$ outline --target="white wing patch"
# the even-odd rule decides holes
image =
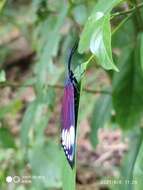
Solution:
[[[75,135],[75,131],[74,126],[70,126],[70,128],[68,129],[63,129],[62,132],[62,144],[66,155],[70,162],[72,162],[74,157],[74,151]]]

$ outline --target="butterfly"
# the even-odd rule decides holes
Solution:
[[[72,57],[74,53],[77,48],[78,44],[76,43],[72,49],[69,57],[68,64],[68,77],[66,81],[64,89],[64,93],[62,102],[61,119],[62,117],[61,123],[62,127],[61,132],[61,143],[65,153],[67,159],[72,169],[74,167],[75,159],[76,140],[76,132],[77,124],[78,112],[80,93],[80,82],[78,82],[74,75],[73,71],[71,69],[71,63]]]

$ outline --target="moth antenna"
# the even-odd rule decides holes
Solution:
[[[71,74],[71,70],[72,72],[71,67],[71,61],[74,54],[78,47],[78,42],[77,40],[71,50],[68,61],[68,69],[69,77]]]

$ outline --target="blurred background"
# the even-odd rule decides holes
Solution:
[[[63,151],[60,146],[60,119],[61,100],[63,93],[64,82],[66,77],[68,55],[72,46],[80,35],[87,20],[96,2],[95,0],[60,1],[54,0],[4,0],[0,2],[0,189],[5,190],[47,190],[62,189],[63,184],[62,177],[62,167],[66,164],[63,158]],[[78,127],[77,169],[76,184],[78,190],[101,189],[99,190],[118,189],[111,183],[106,184],[105,178],[116,179],[127,174],[129,167],[129,147],[130,137],[134,138],[135,131],[128,131],[124,132],[120,127],[120,123],[116,122],[116,113],[113,104],[111,91],[114,71],[106,71],[96,63],[93,57],[82,79],[82,90],[80,100]],[[126,44],[131,44],[131,42],[134,38],[133,24],[129,19],[127,24],[123,25],[121,30],[114,34],[112,43],[113,47],[113,54],[115,62],[119,63]],[[73,64],[73,69],[81,66],[83,62],[87,61],[90,56],[89,52],[80,55],[77,51],[74,57]],[[112,27],[117,26],[124,17],[122,15],[112,20]],[[127,2],[112,11],[123,11],[127,8]],[[131,46],[129,45],[129,51]]]

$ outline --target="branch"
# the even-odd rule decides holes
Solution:
[[[100,93],[98,94],[107,94],[111,95],[112,94],[111,91],[103,90],[97,90],[85,88],[83,88],[81,89],[87,93],[96,94]],[[64,87],[64,86],[59,84],[53,85],[48,84],[47,86],[50,87],[59,89],[63,89]]]
[[[112,18],[117,16],[126,15],[131,13],[143,7],[143,3],[141,3],[132,8],[126,11],[119,12],[112,14]]]
[[[8,82],[1,82],[0,84],[0,88],[6,87],[17,88],[22,88],[22,87],[26,88],[30,87],[34,88],[32,87],[36,84],[35,83],[29,84],[21,84],[16,82],[12,82],[6,81]],[[87,93],[96,94],[106,94],[111,95],[112,93],[111,91],[103,90],[97,90],[85,88],[82,89],[82,90]],[[64,86],[60,84],[50,85],[52,84],[48,84],[45,86],[54,88],[59,89],[63,89],[64,87]]]
[[[16,88],[29,87],[33,87],[34,83],[32,84],[22,84],[15,82],[5,81],[7,82],[0,82],[0,88],[7,87]]]
[[[125,22],[127,22],[132,15],[131,14],[129,15],[119,23],[117,27],[114,28],[112,32],[112,37],[122,26],[123,24],[124,26]]]
[[[112,95],[112,92],[111,91],[103,90],[97,90],[85,88],[83,88],[83,92],[84,91],[88,93],[95,94],[99,94],[97,93],[101,94],[105,94]]]

